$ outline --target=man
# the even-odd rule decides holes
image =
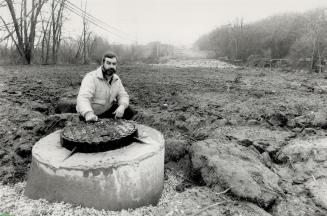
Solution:
[[[76,109],[79,114],[84,117],[87,122],[93,121],[97,121],[99,117],[108,117],[121,118],[123,117],[127,119],[131,118],[131,111],[126,109],[129,105],[129,96],[125,90],[119,77],[116,73],[117,69],[117,56],[113,53],[109,52],[104,55],[102,61],[102,66],[95,70],[86,74],[82,81],[78,96],[77,97],[77,104]]]

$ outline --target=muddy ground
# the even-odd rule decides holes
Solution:
[[[137,112],[134,121],[154,127],[163,133],[166,140],[166,169],[184,173],[185,182],[175,188],[181,195],[172,201],[177,210],[165,212],[169,215],[195,214],[191,207],[213,205],[207,210],[196,214],[201,215],[327,215],[327,202],[323,191],[327,191],[326,171],[327,167],[327,149],[324,138],[327,133],[327,74],[312,74],[304,71],[284,71],[280,69],[271,69],[200,67],[181,67],[146,65],[124,65],[119,68],[118,72],[131,98],[131,105]],[[58,105],[62,95],[74,98],[83,75],[98,66],[93,65],[83,66],[0,66],[0,165],[0,180],[7,185],[26,180],[26,176],[31,160],[31,148],[37,140],[53,131],[63,127],[70,118],[70,114],[57,114],[70,110]],[[224,197],[216,197],[222,190]]]

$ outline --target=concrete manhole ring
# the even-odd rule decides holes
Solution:
[[[32,161],[31,168],[29,173],[25,195],[33,199],[38,199],[42,198],[51,202],[56,201],[63,201],[78,204],[87,207],[93,207],[99,209],[118,210],[130,208],[135,208],[146,205],[157,203],[161,195],[163,189],[164,173],[164,139],[162,134],[158,131],[152,128],[142,125],[136,124],[139,135],[144,143],[135,142],[122,148],[110,151],[93,153],[76,153],[65,160],[70,151],[60,145],[60,131],[57,131],[43,138],[36,143],[32,150]]]
[[[138,135],[136,127],[134,123],[130,121],[119,119],[102,119],[93,123],[86,123],[82,121],[77,122],[67,126],[62,130],[61,137],[61,144],[65,147],[70,150],[76,149],[77,152],[99,152],[117,149],[127,145],[131,143]]]

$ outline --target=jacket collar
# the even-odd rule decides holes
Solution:
[[[99,79],[104,80],[106,79],[103,77],[102,69],[102,66],[100,66],[96,71],[96,75]],[[114,82],[118,80],[119,79],[118,75],[114,74],[113,73],[113,77],[112,82]]]

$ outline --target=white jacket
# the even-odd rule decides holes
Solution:
[[[77,102],[76,109],[78,113],[85,117],[86,113],[92,112],[96,115],[100,115],[109,109],[112,105],[115,100],[117,100],[119,105],[123,105],[126,109],[129,104],[129,97],[123,86],[121,81],[118,75],[114,74],[111,84],[103,77],[102,67],[100,67],[94,71],[90,72],[86,74],[82,81],[81,86],[77,98]]]

